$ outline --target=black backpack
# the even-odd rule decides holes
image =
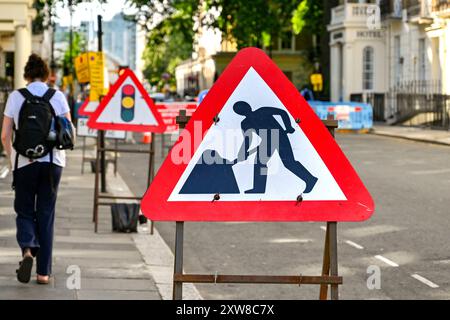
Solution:
[[[29,90],[25,88],[18,90],[25,99],[19,113],[18,128],[14,130],[15,135],[14,138],[13,146],[16,151],[16,155],[14,167],[14,173],[17,171],[18,167],[19,154],[24,156],[32,160],[40,158],[50,154],[50,162],[53,163],[53,149],[56,144],[56,140],[51,138],[50,133],[52,125],[56,123],[56,115],[54,110],[49,101],[57,91],[49,88],[43,97],[35,96],[28,91]],[[15,188],[14,174],[13,178],[12,188]],[[53,181],[52,186],[53,189]]]
[[[50,153],[52,159],[52,152],[55,142],[49,139],[49,135],[52,125],[56,120],[55,112],[49,101],[57,91],[50,89],[45,93],[43,97],[35,96],[28,91],[29,90],[25,88],[18,91],[26,98],[19,113],[18,127],[15,131],[15,136],[13,145],[17,153],[17,158],[19,154],[28,158],[31,160],[41,158]],[[16,160],[17,167],[17,159]]]

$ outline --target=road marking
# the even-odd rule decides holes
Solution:
[[[347,240],[344,242],[351,246],[357,249],[361,249],[360,250],[364,249],[364,247],[352,241],[348,240]]]
[[[417,280],[427,285],[432,288],[439,288],[439,286],[431,281],[417,274],[412,274],[411,276]]]
[[[387,264],[393,267],[399,267],[399,265],[391,260],[388,259],[383,256],[379,255],[377,255],[374,257],[378,259],[378,260],[382,261]]]
[[[1,174],[0,172],[0,179],[5,179],[9,172],[9,170],[6,166],[1,169],[3,170],[0,170]]]
[[[273,239],[268,242],[273,243],[280,244],[297,243],[310,243],[314,241],[312,239],[308,239],[290,238],[280,238],[278,239]]]
[[[326,231],[326,226],[320,226],[320,230],[321,229],[324,231]]]

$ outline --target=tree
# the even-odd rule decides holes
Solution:
[[[69,6],[71,1],[71,6],[75,6],[83,2],[91,2],[95,0],[71,0],[73,1],[65,0],[34,0],[33,4],[33,8],[36,10],[37,14],[33,21],[32,25],[32,29],[34,34],[41,34],[45,29],[49,27],[50,22],[51,18],[54,14],[54,5],[61,2],[65,6]],[[108,0],[96,0],[103,4]]]
[[[167,73],[171,75],[169,82],[174,85],[175,80],[174,75],[175,67],[182,61],[190,57],[192,52],[197,19],[200,12],[200,0],[164,0],[160,1],[134,0],[128,0],[128,4],[136,9],[136,13],[134,19],[147,30],[147,45],[144,53],[145,65],[144,75],[151,84],[161,87],[163,84],[162,77],[163,73]]]
[[[272,45],[274,38],[282,37],[284,33],[292,30],[291,20],[293,12],[296,8],[298,4],[298,0],[255,0],[251,1],[239,0],[208,0],[208,7],[220,9],[220,14],[214,25],[220,29],[226,37],[233,38],[236,42],[239,49],[248,46],[265,47],[271,50]]]

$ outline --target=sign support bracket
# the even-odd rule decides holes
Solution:
[[[149,150],[145,150],[123,149],[118,148],[117,140],[116,139],[114,148],[102,147],[101,144],[101,138],[99,134],[97,137],[96,160],[94,192],[93,221],[95,225],[94,229],[96,234],[98,232],[99,210],[99,206],[109,206],[115,203],[114,200],[136,200],[140,202],[143,197],[127,196],[120,196],[108,195],[103,192],[101,193],[99,189],[100,179],[101,174],[98,172],[104,168],[100,168],[101,154],[107,152],[115,152],[115,162],[114,173],[116,176],[117,170],[117,163],[118,153],[147,154],[149,155],[149,167],[147,181],[147,186],[149,186],[154,177],[155,171],[154,159],[155,149],[154,133],[152,133],[152,142],[150,143]],[[150,221],[150,234],[154,234],[154,225],[153,221]],[[108,202],[101,202],[101,199],[111,200]],[[106,167],[105,169],[104,175],[106,178]]]

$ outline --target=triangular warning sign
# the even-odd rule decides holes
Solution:
[[[255,48],[248,48],[239,52],[216,82],[194,114],[164,162],[142,201],[142,210],[146,216],[153,220],[190,221],[361,221],[370,217],[374,209],[373,200],[349,162],[327,129],[288,79],[263,51]]]
[[[90,98],[86,98],[82,105],[80,107],[78,111],[78,114],[81,116],[89,116],[93,113],[94,113],[97,108],[99,104],[99,102],[93,101],[92,102],[88,99]]]
[[[88,124],[89,128],[105,130],[119,130],[143,132],[164,132],[165,126],[160,114],[146,91],[133,72],[129,69],[125,69],[122,74],[106,95],[101,101],[98,107],[89,119]]]

